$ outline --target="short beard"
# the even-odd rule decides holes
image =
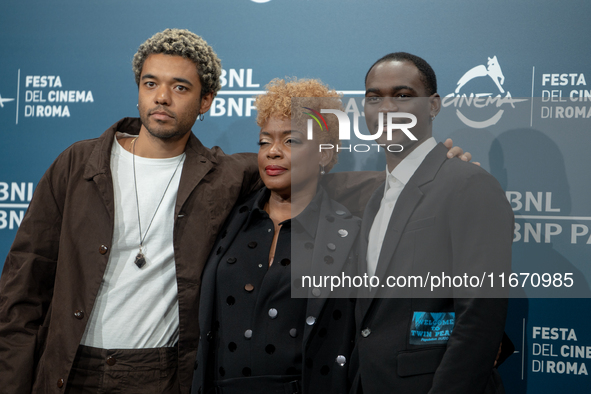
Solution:
[[[140,117],[142,124],[146,129],[152,137],[168,142],[175,142],[182,139],[186,134],[190,132],[194,122],[194,120],[192,124],[185,123],[181,123],[177,124],[177,128],[173,130],[169,131],[160,128],[158,122],[154,120],[151,121],[148,114],[144,115],[141,113],[144,111],[140,111]],[[195,121],[198,114],[191,114],[191,118],[195,117]],[[199,100],[199,105],[201,102]]]
[[[178,129],[171,132],[166,131],[162,131],[157,128],[152,127],[148,127],[142,119],[142,123],[150,135],[158,139],[171,142],[175,142],[181,139],[189,132],[190,132],[190,128],[184,131]]]

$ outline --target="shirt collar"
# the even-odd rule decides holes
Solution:
[[[387,178],[386,187],[386,191],[391,187],[391,183],[395,183],[397,179],[405,186],[428,154],[437,144],[434,138],[430,137],[418,146],[394,168],[392,172],[388,172],[388,168],[386,167]]]
[[[313,237],[315,238],[318,221],[318,217],[320,209],[320,204],[322,200],[323,189],[320,186],[317,193],[308,205],[298,216],[293,219],[297,224],[298,227],[302,228]],[[245,223],[245,229],[264,218],[268,218],[268,213],[263,209],[270,196],[270,190],[264,187],[257,192],[253,206]],[[291,226],[292,219],[288,219],[280,223],[284,226],[288,225]]]
[[[269,198],[270,194],[270,190],[265,187],[263,187],[256,192],[254,203],[249,213],[246,221],[244,226],[245,230],[250,226],[263,218],[268,218],[268,215],[264,209],[264,207]]]

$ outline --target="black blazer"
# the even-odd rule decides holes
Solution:
[[[450,297],[430,298],[419,298],[415,289],[404,289],[401,294],[406,298],[382,298],[392,296],[381,289],[356,302],[356,344],[353,355],[354,382],[352,392],[356,392],[361,381],[363,394],[406,393],[436,393],[471,394],[494,392],[498,389],[493,365],[503,335],[507,306],[506,298],[453,298],[456,293]],[[513,212],[498,182],[489,173],[474,165],[446,157],[447,149],[440,143],[427,156],[400,194],[388,226],[375,274],[384,282],[388,276],[411,275],[434,263],[438,270],[432,273],[460,274],[464,272],[490,272],[491,268],[507,271],[510,267],[513,230]],[[448,340],[422,343],[412,331],[414,312],[443,313],[446,318],[455,315],[455,321]],[[383,184],[371,198],[365,211],[360,238],[359,259],[361,268],[365,271],[369,232],[383,196]]]
[[[308,298],[306,316],[315,316],[315,324],[303,326],[303,367],[301,387],[303,393],[347,393],[349,387],[348,380],[348,370],[353,343],[354,329],[354,300],[347,298],[335,298],[327,297],[326,289],[321,289],[320,296]],[[318,224],[312,254],[312,275],[332,273],[339,276],[342,270],[356,267],[356,254],[354,249],[362,220],[351,215],[347,209],[329,198],[323,189],[319,188],[321,195]],[[216,276],[221,254],[216,255],[215,251],[221,247],[226,250],[243,226],[256,199],[252,196],[246,202],[236,205],[220,233],[226,236],[217,240],[203,272],[200,304],[199,323],[202,334],[199,345],[193,382],[192,393],[208,393],[213,383],[208,359],[213,322]],[[297,244],[297,237],[292,237],[292,256],[305,246]],[[326,255],[331,257],[331,264],[326,264]],[[343,236],[339,230],[345,230],[347,235]]]

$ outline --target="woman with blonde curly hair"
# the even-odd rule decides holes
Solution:
[[[305,298],[292,298],[292,287],[302,289],[294,272],[340,272],[353,266],[351,258],[360,220],[349,213],[346,208],[330,199],[319,183],[321,176],[336,164],[336,154],[331,150],[319,150],[319,143],[338,145],[338,123],[335,116],[327,117],[323,128],[315,123],[312,140],[307,139],[306,129],[307,114],[329,108],[342,110],[340,95],[316,79],[287,80],[277,79],[267,85],[265,93],[256,98],[257,122],[260,127],[258,160],[260,176],[266,186],[245,201],[236,205],[223,228],[203,273],[199,320],[202,333],[194,377],[193,392],[210,393],[347,393],[347,371],[353,336],[353,303],[347,298],[330,298],[327,289],[315,288],[303,289]]]

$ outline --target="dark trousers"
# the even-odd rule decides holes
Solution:
[[[65,393],[72,394],[109,394],[113,393],[138,394],[179,394],[179,388],[177,376],[178,352],[176,347],[144,349],[100,349],[80,345],[69,376]]]

